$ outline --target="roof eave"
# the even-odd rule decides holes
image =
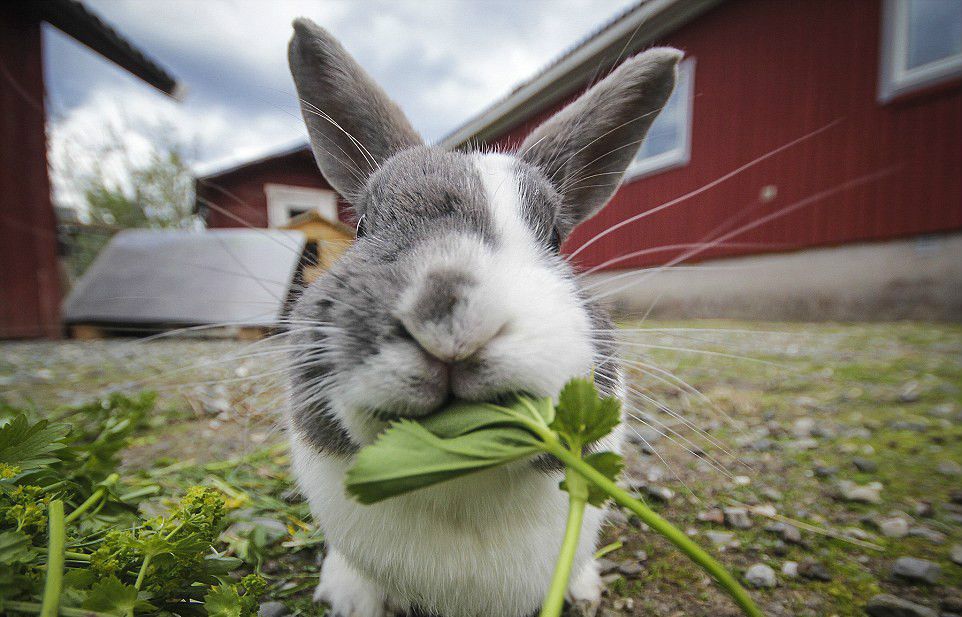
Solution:
[[[573,50],[562,59],[442,139],[438,145],[450,149],[457,148],[470,141],[484,142],[501,134],[581,88],[597,73],[600,66],[613,65],[622,57],[632,54],[719,4],[723,0],[650,0],[640,4]]]
[[[46,0],[35,5],[42,19],[79,42],[160,91],[178,100],[184,95],[184,89],[171,74],[135,47],[114,29],[76,0]]]

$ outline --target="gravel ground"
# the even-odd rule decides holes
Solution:
[[[658,322],[625,332],[632,378],[629,465],[623,481],[667,517],[712,551],[746,583],[768,615],[843,615],[916,616],[962,614],[962,350],[962,327],[911,323],[860,325]],[[157,390],[165,421],[126,453],[128,467],[150,466],[155,460],[213,460],[246,454],[282,439],[276,428],[284,392],[277,372],[281,352],[267,343],[196,340],[0,343],[0,400],[45,409],[82,402],[115,391]],[[612,545],[603,560],[606,589],[602,615],[738,615],[730,601],[695,567],[622,511],[613,511],[603,544]]]

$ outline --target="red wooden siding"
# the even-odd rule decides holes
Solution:
[[[761,163],[701,195],[615,231],[580,254],[577,261],[587,267],[640,249],[706,241],[720,227],[727,231],[863,175],[890,169],[889,176],[830,196],[728,240],[757,246],[717,246],[690,260],[953,231],[962,228],[962,89],[959,84],[885,105],[876,102],[881,8],[880,1],[807,0],[801,3],[778,0],[730,0],[658,42],[679,47],[696,59],[691,161],[687,166],[641,178],[622,187],[611,204],[574,234],[565,247],[570,250],[607,227],[695,189],[780,146],[834,121],[838,124],[814,138]],[[665,263],[680,251],[663,251],[621,261],[611,268],[641,267]],[[502,144],[515,144],[553,110],[548,110],[496,140]],[[777,186],[777,198],[765,204],[758,199],[763,186]]]
[[[47,173],[41,34],[40,22],[18,10],[11,4],[0,5],[0,64],[5,74],[0,77],[0,211],[0,338],[59,336],[60,280],[56,251],[56,227]]]
[[[304,150],[281,156],[266,159],[219,174],[198,179],[197,186],[198,203],[208,209],[206,219],[208,228],[238,227],[268,227],[267,200],[264,185],[270,183],[283,184],[308,188],[331,189],[318,170],[310,151]]]

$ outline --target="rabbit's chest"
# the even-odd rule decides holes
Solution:
[[[328,542],[364,573],[410,602],[430,607],[447,616],[468,615],[492,615],[491,598],[496,595],[506,615],[520,615],[535,609],[550,581],[563,534],[567,513],[567,494],[557,489],[561,473],[547,474],[524,463],[478,473],[368,506],[360,505],[347,497],[342,484],[347,462],[313,455],[294,447],[295,472],[310,501],[313,514]],[[590,507],[576,562],[585,563],[590,557],[603,513]]]

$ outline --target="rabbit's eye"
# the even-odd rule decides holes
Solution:
[[[552,250],[559,253],[562,244],[562,240],[560,232],[557,227],[554,227],[551,232],[551,235],[549,239],[549,245]]]
[[[365,227],[366,219],[366,215],[361,215],[357,221],[356,232],[356,238],[360,238],[366,235],[366,225]]]

